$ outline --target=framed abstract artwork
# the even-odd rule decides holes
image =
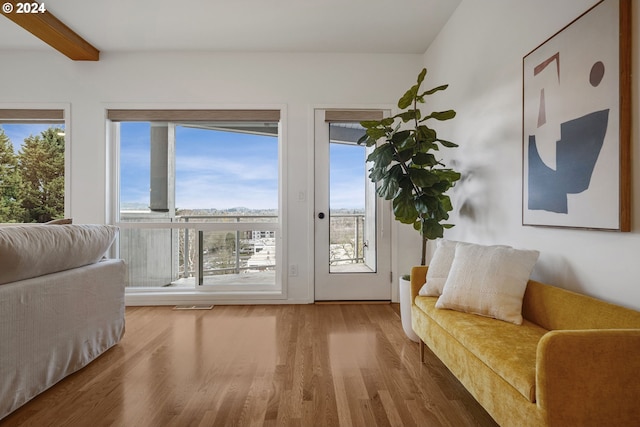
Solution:
[[[630,231],[630,209],[631,55],[631,0],[602,0],[550,38],[523,57],[523,156],[522,223],[526,225],[624,231]]]

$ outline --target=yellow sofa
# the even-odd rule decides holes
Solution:
[[[586,296],[530,280],[527,285],[522,308],[523,324],[519,325],[473,314],[435,308],[437,297],[418,296],[418,292],[424,283],[428,266],[413,267],[411,274],[412,328],[420,338],[421,359],[424,360],[425,344],[440,359],[496,421],[501,427],[554,426],[566,427],[579,426],[640,426],[640,312],[611,304]]]

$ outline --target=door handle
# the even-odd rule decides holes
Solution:
[[[325,214],[323,212],[319,212],[321,213],[318,213],[318,217],[319,219],[323,219],[325,218]]]

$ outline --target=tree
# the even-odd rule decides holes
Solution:
[[[450,198],[446,193],[461,177],[460,173],[448,168],[433,153],[441,148],[456,148],[457,144],[438,137],[436,130],[426,124],[428,120],[443,121],[453,119],[456,114],[454,110],[436,111],[424,116],[418,104],[425,104],[425,97],[446,89],[449,85],[442,85],[421,93],[420,88],[427,73],[425,68],[418,75],[417,82],[398,100],[398,108],[404,111],[393,116],[374,121],[365,121],[360,124],[366,128],[366,133],[357,143],[376,147],[366,160],[373,163],[369,177],[377,186],[377,194],[387,200],[392,200],[393,212],[396,220],[406,224],[411,224],[422,235],[422,246],[421,265],[426,263],[426,241],[443,237],[444,230],[454,225],[443,222],[449,219],[449,213],[453,208]]]
[[[17,222],[23,217],[24,212],[21,206],[21,201],[19,197],[21,180],[17,169],[18,164],[12,143],[1,127],[0,130],[0,222]]]
[[[39,135],[26,138],[18,154],[18,161],[19,173],[22,183],[20,191],[20,196],[25,213],[23,217],[23,222],[44,222],[64,216],[64,138],[62,129],[55,127],[51,127]]]

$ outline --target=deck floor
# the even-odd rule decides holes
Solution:
[[[217,286],[240,285],[274,285],[276,281],[275,271],[259,271],[261,272],[256,272],[236,274],[229,274],[210,276],[204,276],[203,286]],[[188,287],[193,288],[196,283],[195,277],[191,277],[187,278],[182,278],[172,282],[168,287]]]

